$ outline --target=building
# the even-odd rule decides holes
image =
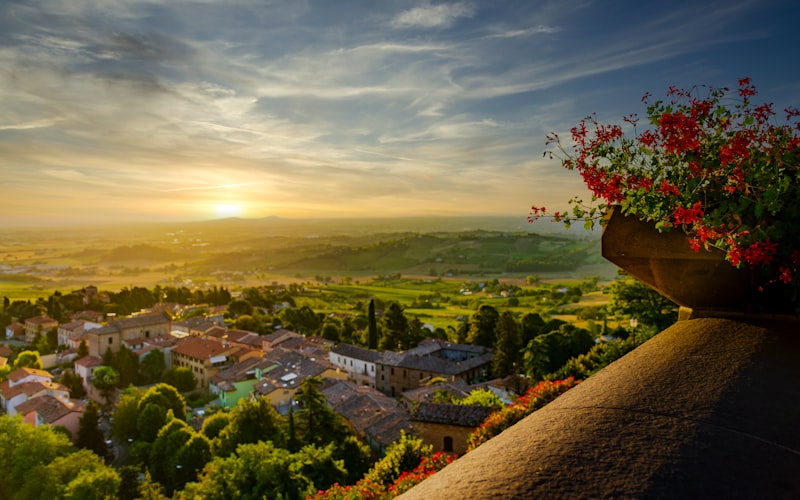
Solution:
[[[345,419],[357,435],[367,443],[379,454],[384,452],[386,448],[399,439],[402,431],[409,432],[411,428],[411,422],[408,411],[393,398],[387,396],[373,388],[348,381],[335,381],[331,380],[320,390],[326,397],[328,404],[340,415]]]
[[[5,335],[6,339],[23,339],[25,335],[25,325],[21,323],[17,322],[12,322],[6,327],[5,331]]]
[[[26,319],[24,323],[25,327],[25,342],[32,343],[37,334],[45,335],[50,330],[58,327],[58,322],[54,319],[44,316],[37,316],[32,318]]]
[[[20,368],[9,373],[6,380],[0,383],[0,400],[3,410],[10,415],[15,415],[17,406],[33,398],[46,395],[68,399],[69,391],[65,386],[52,382],[53,376],[47,371],[29,368]]]
[[[279,366],[273,361],[257,357],[253,357],[240,362],[218,372],[211,378],[210,385],[211,393],[218,395],[219,406],[223,408],[230,408],[236,405],[241,399],[253,396],[255,384],[263,379],[263,374]]]
[[[319,377],[323,379],[335,379],[342,380],[346,379],[346,373],[331,366],[327,363],[327,359],[320,360],[310,358],[298,352],[282,348],[278,348],[264,355],[264,360],[273,364],[274,366],[262,372],[262,378],[254,386],[254,395],[268,398],[273,406],[283,414],[287,413],[294,400],[294,395],[306,379],[310,377]]]
[[[48,395],[44,395],[30,399],[16,407],[17,413],[22,416],[24,421],[36,427],[42,425],[61,426],[69,430],[73,442],[77,439],[80,426],[80,419],[83,417],[85,406],[81,400],[69,399]]]
[[[490,372],[494,351],[487,347],[452,343],[437,339],[427,339],[414,348],[404,352],[384,352],[376,362],[376,388],[388,396],[399,396],[402,392],[419,387],[434,377],[440,377],[451,382],[461,378],[469,383],[485,380]]]
[[[238,358],[237,354],[242,348],[215,339],[192,336],[182,339],[172,351],[172,367],[187,367],[192,371],[200,387],[209,387],[210,379],[220,371],[234,364]],[[259,352],[253,351],[252,357],[257,357]]]
[[[412,429],[413,433],[432,446],[434,452],[441,451],[461,455],[466,452],[469,435],[496,409],[490,407],[473,405],[443,404],[423,402],[417,405],[411,415]]]
[[[71,340],[82,338],[85,332],[92,329],[102,327],[101,324],[88,321],[81,319],[77,319],[64,324],[58,325],[57,329],[58,335],[58,345],[63,346],[71,346]]]
[[[90,355],[102,357],[108,348],[114,353],[118,352],[125,341],[154,338],[169,335],[171,328],[171,319],[167,313],[157,313],[153,314],[146,314],[118,319],[110,322],[105,326],[87,331],[88,345]]]
[[[329,353],[329,358],[332,364],[341,369],[347,373],[348,380],[360,385],[366,385],[375,389],[376,362],[380,357],[380,353],[349,344],[342,343],[332,347]]]

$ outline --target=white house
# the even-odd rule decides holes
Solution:
[[[347,373],[348,380],[359,385],[366,385],[375,389],[375,361],[380,357],[380,353],[349,344],[342,343],[335,346],[329,351],[329,359],[334,366],[343,370]]]

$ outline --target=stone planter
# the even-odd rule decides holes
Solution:
[[[682,307],[682,317],[693,313],[740,313],[754,311],[764,300],[754,285],[754,276],[751,271],[736,268],[725,261],[723,252],[715,249],[696,252],[691,249],[683,232],[677,230],[661,233],[650,223],[644,222],[632,216],[623,215],[618,207],[611,207],[602,236],[602,256]]]

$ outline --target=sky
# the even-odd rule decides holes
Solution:
[[[669,86],[736,86],[738,78],[751,76],[763,102],[800,106],[800,3],[795,0],[540,0],[422,1],[400,0],[3,0],[0,4],[0,227],[201,220],[225,217],[289,217],[296,218],[497,215],[527,216],[530,205],[564,208],[569,197],[586,194],[579,177],[543,155],[548,132],[564,132],[590,113],[614,123],[630,113],[645,114],[640,99],[647,91],[661,97]]]

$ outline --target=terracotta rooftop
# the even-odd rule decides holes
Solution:
[[[26,324],[30,323],[33,324],[42,325],[57,324],[57,321],[53,319],[46,316],[37,316],[25,320]]]
[[[179,342],[173,351],[174,353],[184,355],[190,358],[198,360],[207,360],[214,356],[225,354],[237,349],[225,344],[219,340],[197,337],[187,337]]]
[[[43,420],[49,424],[57,421],[69,413],[76,412],[82,413],[85,407],[82,401],[73,399],[63,400],[49,395],[45,395],[30,399],[23,403],[17,405],[16,410],[18,414],[25,415],[33,411],[39,414]]]
[[[76,365],[84,366],[90,368],[97,366],[102,366],[103,362],[102,358],[95,356],[85,356],[73,362]]]
[[[50,372],[43,370],[39,369],[35,369],[27,367],[23,367],[15,370],[11,372],[7,375],[7,379],[13,384],[27,377],[31,376],[42,377],[52,381],[53,376]]]

